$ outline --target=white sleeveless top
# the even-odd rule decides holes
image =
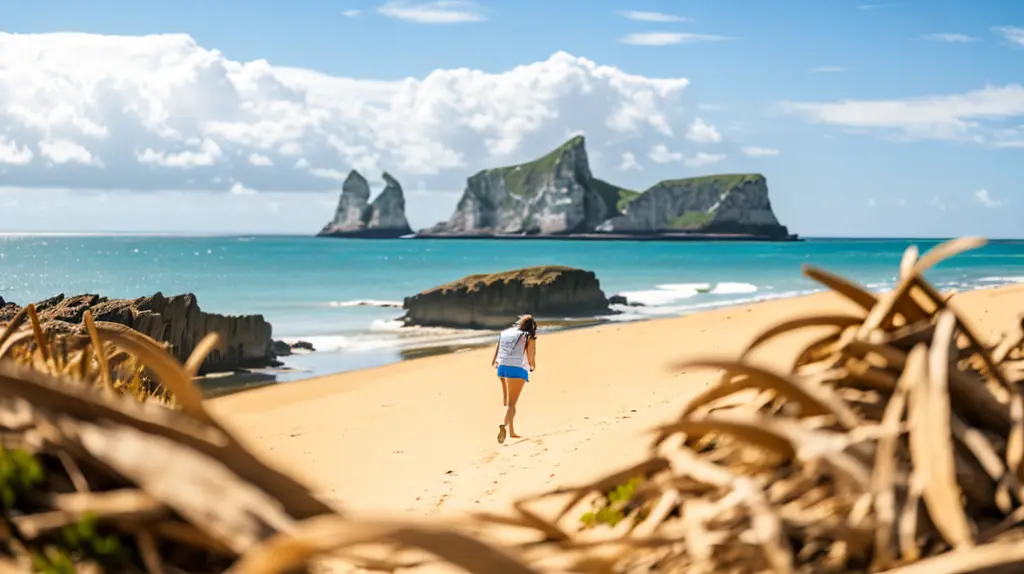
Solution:
[[[526,347],[528,335],[514,326],[503,331],[499,335],[499,340],[497,360],[499,366],[508,366],[513,367],[528,368],[528,361],[526,355]]]

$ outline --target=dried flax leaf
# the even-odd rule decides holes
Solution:
[[[965,548],[973,545],[972,528],[960,501],[962,493],[958,484],[952,436],[949,419],[950,411],[946,379],[949,362],[949,348],[952,342],[956,322],[953,314],[945,311],[940,314],[936,329],[935,341],[929,352],[928,371],[926,377],[916,382],[910,394],[910,427],[909,432],[912,461],[916,472],[920,472],[924,484],[923,499],[930,518],[944,539],[955,548]]]
[[[307,564],[313,559],[328,553],[362,544],[387,540],[409,547],[420,548],[470,572],[478,573],[537,574],[536,571],[506,552],[480,542],[469,536],[428,524],[376,521],[348,521],[333,515],[309,519],[297,524],[291,532],[277,534],[249,549],[231,569],[232,574],[275,574],[289,571],[298,566]]]
[[[886,407],[881,424],[891,433],[879,439],[872,479],[872,487],[875,515],[875,541],[873,561],[871,565],[872,570],[877,571],[885,568],[894,563],[897,556],[894,536],[896,517],[896,503],[895,480],[899,431],[905,413],[908,395],[913,386],[926,375],[926,366],[927,351],[924,344],[920,344],[907,356],[906,365],[896,389]]]
[[[696,360],[675,365],[677,369],[696,368],[711,368],[724,370],[728,374],[742,376],[710,388],[690,401],[683,412],[684,416],[699,407],[719,398],[750,388],[769,389],[788,400],[800,404],[805,416],[826,415],[833,416],[840,425],[847,429],[856,428],[861,422],[859,416],[840,399],[827,387],[805,384],[788,376],[773,372],[766,368],[724,360]]]
[[[760,333],[741,351],[740,359],[751,353],[754,349],[779,336],[801,329],[819,327],[834,327],[840,332],[850,326],[857,325],[863,321],[863,317],[858,317],[842,314],[836,315],[814,315],[782,322]]]

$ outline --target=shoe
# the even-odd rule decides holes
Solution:
[[[500,424],[497,438],[498,444],[503,444],[505,440],[506,436],[506,428],[504,424]]]

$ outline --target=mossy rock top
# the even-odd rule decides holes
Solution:
[[[565,266],[551,265],[549,266],[537,266],[487,274],[478,274],[470,275],[449,283],[423,291],[419,295],[424,295],[437,292],[448,292],[463,289],[470,291],[480,290],[498,284],[520,283],[526,286],[540,286],[552,284],[567,274],[582,274],[593,276],[592,272],[586,270]]]

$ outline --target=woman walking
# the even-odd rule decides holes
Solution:
[[[502,388],[503,404],[506,408],[503,424],[499,424],[497,439],[499,443],[503,443],[507,434],[513,438],[519,438],[514,429],[514,419],[516,412],[516,406],[525,384],[529,379],[529,374],[536,368],[536,337],[537,323],[531,315],[524,315],[511,327],[500,333],[491,366],[497,367],[497,372]]]

